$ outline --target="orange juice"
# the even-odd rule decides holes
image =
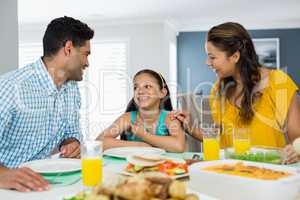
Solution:
[[[82,168],[83,184],[86,186],[94,186],[102,182],[102,159],[92,158],[83,158],[82,161]]]
[[[248,139],[234,139],[233,144],[234,148],[234,152],[237,154],[243,154],[247,152],[249,149],[250,151],[251,143],[250,145],[250,140]]]
[[[204,160],[208,161],[209,160],[216,160],[220,159],[219,153],[220,151],[220,145],[218,140],[214,138],[204,138],[203,142],[204,156]]]

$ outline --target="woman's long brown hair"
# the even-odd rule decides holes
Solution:
[[[229,56],[233,55],[235,52],[240,51],[240,58],[236,65],[240,75],[243,86],[242,93],[241,91],[242,98],[240,111],[239,113],[240,117],[240,121],[244,123],[248,123],[252,120],[254,115],[254,111],[252,107],[252,103],[256,97],[253,93],[254,88],[261,78],[260,71],[261,66],[258,59],[253,43],[249,34],[245,28],[240,24],[231,22],[227,22],[214,27],[210,29],[207,35],[207,42],[211,42],[214,46],[223,51]],[[225,77],[221,82],[219,86],[218,94],[223,95],[228,99],[230,98],[236,86],[236,83],[233,77]]]

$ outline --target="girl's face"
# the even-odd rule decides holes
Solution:
[[[137,76],[136,76],[133,83],[134,85],[134,100],[138,107],[142,109],[152,109],[159,108],[160,102],[160,100],[164,97],[165,97],[167,92],[165,88],[161,89],[157,81],[154,77],[149,74],[144,73]]]
[[[207,59],[206,64],[212,68],[220,79],[221,79],[232,76],[236,73],[236,63],[238,62],[239,58],[239,52],[237,52],[230,56],[227,56],[226,52],[219,49],[210,42],[206,42],[206,45],[205,45],[208,58]]]

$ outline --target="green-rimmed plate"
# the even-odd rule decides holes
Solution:
[[[80,171],[78,172],[73,172],[61,174],[53,175],[55,174],[47,175],[42,175],[44,179],[48,181],[50,183],[48,184],[59,186],[65,186],[74,184],[80,181],[82,176]]]
[[[37,160],[24,163],[19,166],[22,167],[27,167],[38,173],[42,174],[43,175],[51,175],[64,174],[68,174],[81,171],[81,160],[79,159],[62,158],[58,158],[56,159],[49,159]]]

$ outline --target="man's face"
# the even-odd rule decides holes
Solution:
[[[89,65],[88,58],[89,54],[90,56],[90,42],[89,40],[85,42],[83,46],[79,47],[73,47],[70,54],[70,58],[67,66],[68,76],[68,80],[70,80],[81,81],[83,78],[83,70]]]

